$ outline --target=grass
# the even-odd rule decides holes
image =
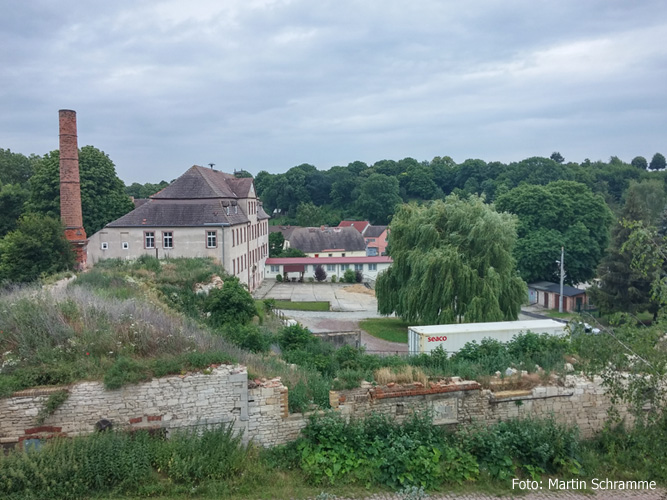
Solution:
[[[359,323],[360,328],[369,334],[375,337],[392,342],[403,343],[408,343],[408,335],[407,330],[409,325],[410,324],[398,318],[373,318],[364,320]]]
[[[275,305],[276,309],[292,310],[311,311],[330,311],[330,303],[327,301],[312,301],[296,302],[292,301],[276,300]]]

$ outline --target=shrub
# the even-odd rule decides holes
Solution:
[[[331,278],[331,282],[333,283],[337,282],[337,277],[336,275],[332,275]]]
[[[206,301],[205,310],[211,313],[210,316],[211,323],[215,326],[220,326],[231,323],[235,324],[244,325],[250,322],[257,313],[256,306],[254,300],[250,294],[241,284],[237,278],[227,278],[224,282],[222,289],[215,288],[211,291]]]
[[[277,274],[275,279],[276,279],[277,282],[282,282],[283,280],[283,276],[281,274]]]
[[[278,335],[278,340],[281,350],[286,351],[306,348],[305,347],[316,340],[308,329],[298,324],[282,328]]]
[[[129,384],[135,384],[142,381],[148,380],[150,377],[145,366],[135,360],[125,357],[119,357],[107,372],[104,377],[104,384],[107,389],[113,390]]]
[[[227,325],[223,331],[224,336],[232,343],[246,350],[257,353],[269,352],[273,337],[267,332],[254,325]]]
[[[322,265],[317,265],[314,272],[315,279],[319,282],[325,281],[327,277],[327,274]]]
[[[347,283],[354,283],[355,281],[355,274],[354,270],[350,269],[346,269],[344,273],[343,277],[341,281],[343,281]]]
[[[361,283],[363,280],[363,274],[361,270],[356,270],[355,273],[355,280],[357,283]]]

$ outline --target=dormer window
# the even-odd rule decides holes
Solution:
[[[230,209],[228,205],[226,208],[225,206],[226,214],[226,215],[230,215]]]
[[[238,214],[238,205],[235,205],[234,208],[234,213],[237,214]]]

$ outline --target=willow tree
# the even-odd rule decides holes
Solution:
[[[378,311],[382,314],[395,313],[407,322],[429,324],[515,320],[526,297],[526,286],[519,276],[512,253],[516,238],[516,216],[497,212],[478,197],[463,199],[453,195],[423,206],[412,204],[401,206],[392,220],[390,240],[393,265],[377,278],[376,289]]]

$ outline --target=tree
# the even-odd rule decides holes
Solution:
[[[0,281],[21,282],[28,282],[36,280],[41,276],[72,269],[74,265],[74,254],[70,244],[64,236],[64,228],[59,220],[51,217],[46,217],[36,214],[25,214],[19,220],[17,229],[10,232],[0,240]]]
[[[159,191],[163,189],[169,185],[169,183],[163,180],[157,184],[150,183],[140,184],[136,182],[129,186],[125,187],[125,194],[132,197],[136,199],[141,199],[148,198]]]
[[[634,190],[629,192],[620,220],[613,226],[611,246],[600,265],[598,275],[601,283],[590,288],[589,292],[592,302],[606,312],[624,312],[633,313],[642,312],[647,310],[655,314],[658,309],[658,305],[652,298],[651,290],[652,286],[652,280],[647,273],[640,272],[633,264],[638,255],[634,254],[626,245],[633,231],[629,223],[645,221],[648,217],[645,206],[640,199],[638,191]]]
[[[357,209],[364,218],[378,225],[387,224],[395,210],[396,205],[400,204],[402,200],[399,195],[399,185],[396,178],[387,176],[382,174],[371,174],[361,187],[357,202]]]
[[[279,257],[283,250],[284,242],[284,237],[281,231],[271,232],[268,239],[269,241],[269,257],[273,258],[275,257]]]
[[[291,247],[282,251],[279,257],[292,258],[301,257],[305,257],[307,256],[302,250],[295,248]]]
[[[522,278],[529,282],[542,280],[547,281],[557,281],[559,272],[556,262],[560,257],[561,246],[565,246],[566,256],[565,260],[567,272],[566,281],[571,284],[587,281],[594,277],[608,243],[608,230],[612,220],[611,212],[601,197],[595,194],[585,185],[571,181],[556,181],[545,186],[524,184],[497,198],[495,204],[497,209],[517,215],[519,220],[518,233],[519,239],[515,248],[515,255]]]
[[[654,171],[661,170],[665,169],[666,165],[666,160],[664,156],[660,153],[655,153],[649,165],[649,168]]]
[[[558,152],[554,152],[550,155],[550,159],[551,159],[556,162],[556,163],[561,164],[565,161],[564,157]]]
[[[4,184],[0,190],[0,238],[17,227],[18,220],[23,211],[25,203],[29,196],[29,191],[18,184]]]
[[[642,156],[638,156],[634,158],[633,158],[631,162],[631,165],[641,170],[646,170],[648,166],[647,159]]]
[[[206,301],[204,310],[210,313],[210,319],[212,324],[217,327],[230,324],[243,325],[248,324],[257,313],[256,306],[253,298],[236,277],[227,277],[224,282],[222,288],[216,288],[211,291]]]
[[[315,269],[314,274],[315,279],[319,282],[325,281],[327,278],[327,274],[322,265],[317,265]]]
[[[38,160],[38,157],[32,156],[29,158],[19,153],[12,153],[8,148],[7,150],[0,148],[0,184],[10,184],[23,185],[27,183],[33,172],[34,163]]]
[[[296,213],[297,225],[304,227],[309,227],[320,226],[326,222],[326,214],[324,210],[311,202],[306,203],[301,203],[297,208]]]
[[[79,150],[79,162],[83,224],[87,234],[91,235],[98,231],[108,223],[120,217],[133,209],[134,205],[130,199],[125,193],[125,187],[122,181],[117,177],[114,164],[106,154],[92,146],[85,146]],[[60,217],[59,151],[55,150],[45,155],[36,165],[34,174],[30,181],[31,195],[26,207],[28,211],[35,212],[55,217]]]
[[[395,313],[407,322],[427,324],[515,320],[526,297],[526,286],[517,273],[512,251],[516,240],[516,217],[509,214],[499,213],[476,196],[464,200],[451,194],[444,201],[438,200],[423,206],[412,204],[401,206],[391,222],[392,266],[378,277],[376,284],[378,309],[381,314]]]

